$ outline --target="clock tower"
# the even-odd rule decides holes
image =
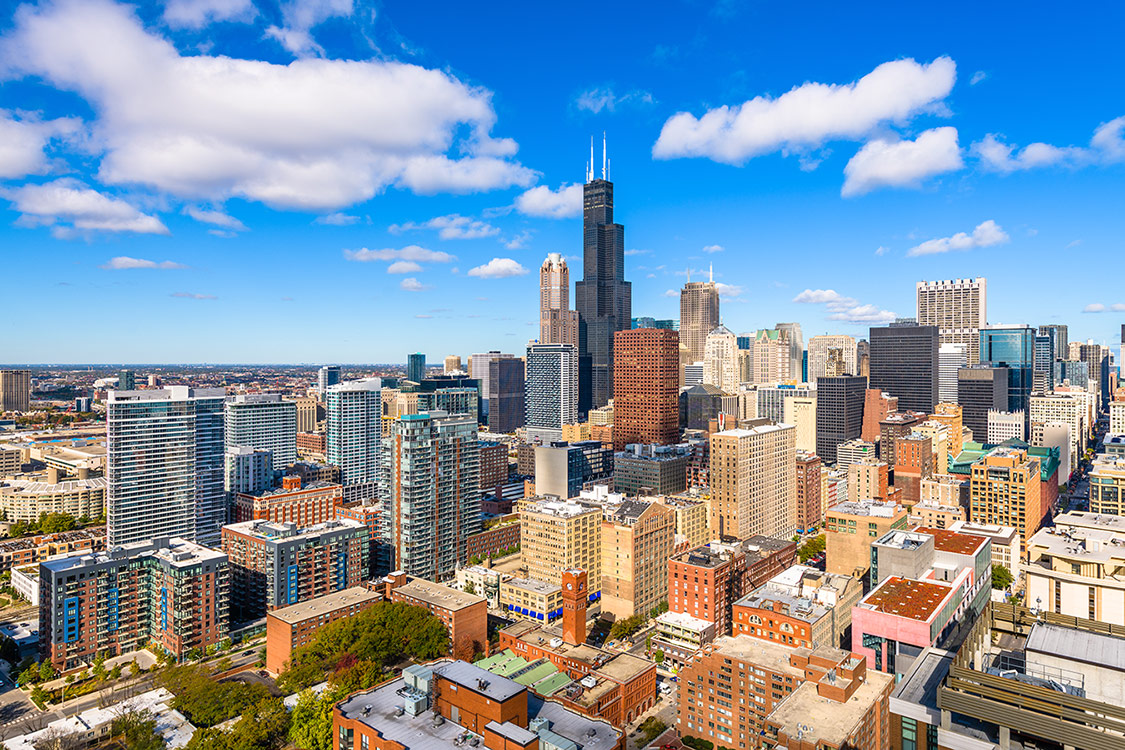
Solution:
[[[573,645],[582,645],[586,639],[586,617],[588,592],[586,571],[579,569],[569,569],[562,572],[561,579],[563,613],[562,617],[563,639],[566,643]]]

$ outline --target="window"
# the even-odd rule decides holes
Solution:
[[[917,750],[917,724],[916,720],[903,716],[901,726],[902,750]]]

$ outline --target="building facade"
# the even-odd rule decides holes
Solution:
[[[537,443],[546,443],[562,439],[562,425],[578,422],[579,390],[579,354],[576,348],[568,344],[530,344],[527,349],[525,389],[525,418],[528,440]]]
[[[565,344],[578,347],[578,313],[570,309],[570,291],[569,270],[566,262],[559,253],[549,253],[540,268],[540,331],[539,342],[545,344]]]
[[[868,379],[860,376],[821,377],[817,382],[817,415],[816,419],[817,441],[816,452],[825,464],[835,465],[837,461],[837,447],[840,443],[861,437],[863,422],[863,412]]]
[[[382,382],[378,377],[362,380],[345,382],[329,386],[326,393],[327,435],[327,462],[339,468],[341,484],[374,487],[379,478],[379,463],[382,429]]]
[[[296,461],[297,406],[294,402],[282,399],[279,394],[241,394],[227,399],[225,403],[225,442],[227,449],[241,446],[272,451],[274,469],[280,471]]]
[[[757,535],[785,538],[791,535],[796,526],[795,428],[790,425],[767,425],[748,429],[736,429],[712,434],[710,450],[711,532],[721,538],[726,536],[744,539]]]
[[[987,325],[987,280],[981,277],[970,279],[961,279],[917,282],[916,288],[917,306],[917,319],[920,325],[938,327],[940,344],[957,344],[965,347],[969,364],[977,364],[979,360],[979,331]]]
[[[931,413],[938,400],[939,355],[939,329],[935,326],[895,323],[882,327],[871,327],[870,332],[870,386],[897,396],[900,409]]]
[[[606,513],[601,523],[601,595],[602,611],[613,614],[617,620],[638,615],[646,619],[668,596],[668,561],[672,554],[676,529],[675,512],[656,501],[627,500]]]
[[[618,332],[615,336],[614,353],[614,449],[620,451],[629,443],[675,444],[679,436],[679,340],[677,331],[654,329],[637,329]]]
[[[705,346],[708,335],[720,325],[720,299],[717,287],[713,281],[701,282],[693,282],[689,280],[682,288],[680,294],[680,340],[687,350],[688,362],[704,361]]]

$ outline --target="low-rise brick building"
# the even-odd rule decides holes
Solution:
[[[102,525],[71,531],[36,535],[0,541],[0,571],[9,570],[16,567],[36,563],[51,557],[85,551],[93,552],[105,550],[106,546],[106,527]]]
[[[331,623],[351,616],[382,600],[382,594],[364,587],[358,586],[270,612],[266,619],[266,670],[278,675],[285,667],[293,651],[311,642],[320,629]]]
[[[482,597],[466,593],[450,587],[423,579],[410,576],[400,571],[392,573],[381,582],[370,582],[368,587],[381,590],[386,601],[405,603],[425,608],[445,625],[450,637],[450,650],[454,658],[471,660],[477,653],[487,651],[488,645],[487,618],[487,601]]]
[[[253,494],[235,493],[233,497],[233,516],[236,523],[258,520],[270,521],[279,523],[292,522],[303,528],[325,522],[335,517],[335,506],[342,501],[342,485],[316,481],[304,485],[300,476],[287,476],[282,478],[282,486]]]
[[[499,519],[497,523],[491,527],[475,534],[470,535],[466,538],[465,557],[462,563],[474,558],[479,558],[483,559],[495,555],[504,550],[513,549],[519,545],[521,540],[521,528],[518,514],[509,514]]]

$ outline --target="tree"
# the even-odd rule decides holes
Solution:
[[[41,665],[37,662],[32,662],[22,670],[17,678],[17,685],[22,686],[40,681],[40,671]]]
[[[301,693],[292,712],[288,736],[289,741],[302,750],[332,750],[332,713],[334,704],[343,694],[330,689],[325,691],[319,697],[307,690]]]
[[[1010,586],[1013,581],[1013,577],[1009,570],[1004,566],[999,564],[993,564],[992,569],[992,589],[1005,590]]]
[[[46,691],[39,685],[35,685],[32,690],[30,696],[32,701],[41,706],[45,706],[48,698]]]
[[[464,592],[471,595],[475,595],[476,591],[474,583],[470,581],[464,586]]]
[[[111,727],[111,734],[127,750],[163,750],[165,744],[163,739],[157,732],[157,722],[147,710],[136,711],[126,710],[113,720]]]
[[[655,618],[669,610],[669,606],[667,600],[663,600],[651,611],[651,617]]]
[[[610,630],[609,637],[612,640],[628,637],[639,630],[643,624],[643,619],[641,615],[636,615],[615,621]]]
[[[176,695],[172,702],[172,707],[184,713],[192,723],[205,728],[213,726],[245,712],[247,708],[268,697],[268,691],[261,684],[247,684],[235,681],[219,682],[211,678],[206,669],[198,665],[185,665],[170,668],[161,673],[159,683]]]
[[[657,650],[657,651],[654,657],[654,662],[657,664],[661,664],[664,660],[665,656],[663,650]]]
[[[41,681],[48,681],[55,678],[57,676],[57,672],[50,662],[44,661],[39,665],[39,676]]]
[[[816,556],[825,550],[826,544],[826,536],[822,534],[812,539],[811,539],[799,548],[798,553],[801,562],[803,563]]]
[[[6,661],[14,667],[19,661],[19,648],[13,639],[6,636],[0,636],[0,658]]]

